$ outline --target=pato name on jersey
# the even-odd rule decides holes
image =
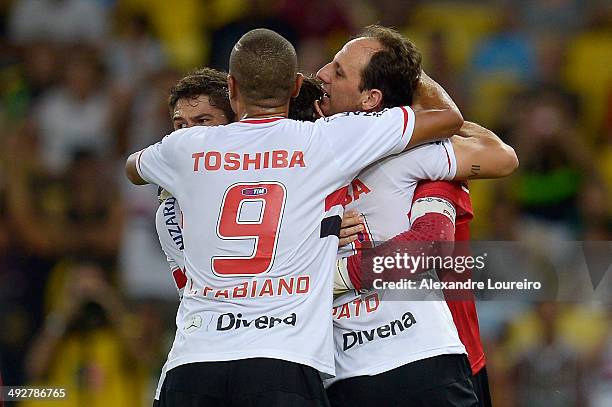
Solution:
[[[368,295],[364,298],[360,297],[352,301],[337,306],[333,308],[333,317],[338,320],[345,318],[356,318],[364,314],[368,314],[376,311],[381,303],[377,292]]]

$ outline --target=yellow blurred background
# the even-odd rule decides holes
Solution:
[[[489,127],[516,149],[521,165],[517,173],[505,181],[470,183],[475,210],[473,237],[479,240],[517,240],[542,244],[565,240],[611,241],[612,225],[612,4],[605,0],[427,1],[388,0],[0,0],[0,328],[0,370],[5,385],[55,385],[69,388],[70,399],[49,404],[86,407],[150,405],[159,372],[173,338],[177,299],[152,223],[157,204],[155,188],[132,188],[121,175],[125,156],[156,141],[172,130],[167,107],[168,88],[184,73],[204,65],[226,70],[229,51],[237,39],[250,28],[267,27],[278,31],[295,44],[303,72],[314,73],[361,27],[377,22],[394,27],[413,40],[424,55],[425,70],[453,96],[466,118]],[[478,303],[495,406],[612,406],[612,306],[594,303],[507,303]]]

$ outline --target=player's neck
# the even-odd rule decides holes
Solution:
[[[241,119],[239,120],[256,118],[279,117],[287,117],[289,108],[287,103],[287,105],[270,108],[266,108],[255,106],[246,106],[239,112],[237,112],[237,117]]]

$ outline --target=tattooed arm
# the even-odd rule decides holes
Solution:
[[[513,148],[505,143],[494,133],[487,129],[475,123],[466,121],[461,128],[458,136],[453,136],[451,139],[457,160],[457,172],[455,178],[456,180],[491,178],[500,178],[510,175],[518,166],[518,159]]]

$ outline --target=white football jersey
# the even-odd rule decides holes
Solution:
[[[441,290],[431,292],[399,290],[373,290],[361,294],[351,291],[334,300],[333,318],[336,370],[336,377],[327,381],[326,386],[349,377],[379,374],[414,361],[442,354],[465,353]],[[419,179],[452,180],[456,172],[456,160],[450,140],[420,146],[400,155],[386,158],[375,163],[359,174],[349,188],[347,209],[352,209],[364,214],[364,241],[356,245],[385,241],[410,228],[410,213],[415,189]],[[344,256],[353,255],[355,244],[341,248],[339,253]]]
[[[138,170],[142,178],[167,190],[180,202],[183,215],[183,227],[185,270],[188,280],[177,315],[177,331],[167,366],[168,370],[185,363],[233,360],[256,357],[276,358],[311,366],[326,374],[334,375],[332,327],[329,311],[332,306],[332,286],[344,195],[342,190],[362,169],[383,157],[401,152],[410,140],[414,126],[414,114],[409,107],[401,107],[374,113],[344,113],[310,123],[278,118],[244,120],[224,126],[182,129],[142,151],[138,160]]]

